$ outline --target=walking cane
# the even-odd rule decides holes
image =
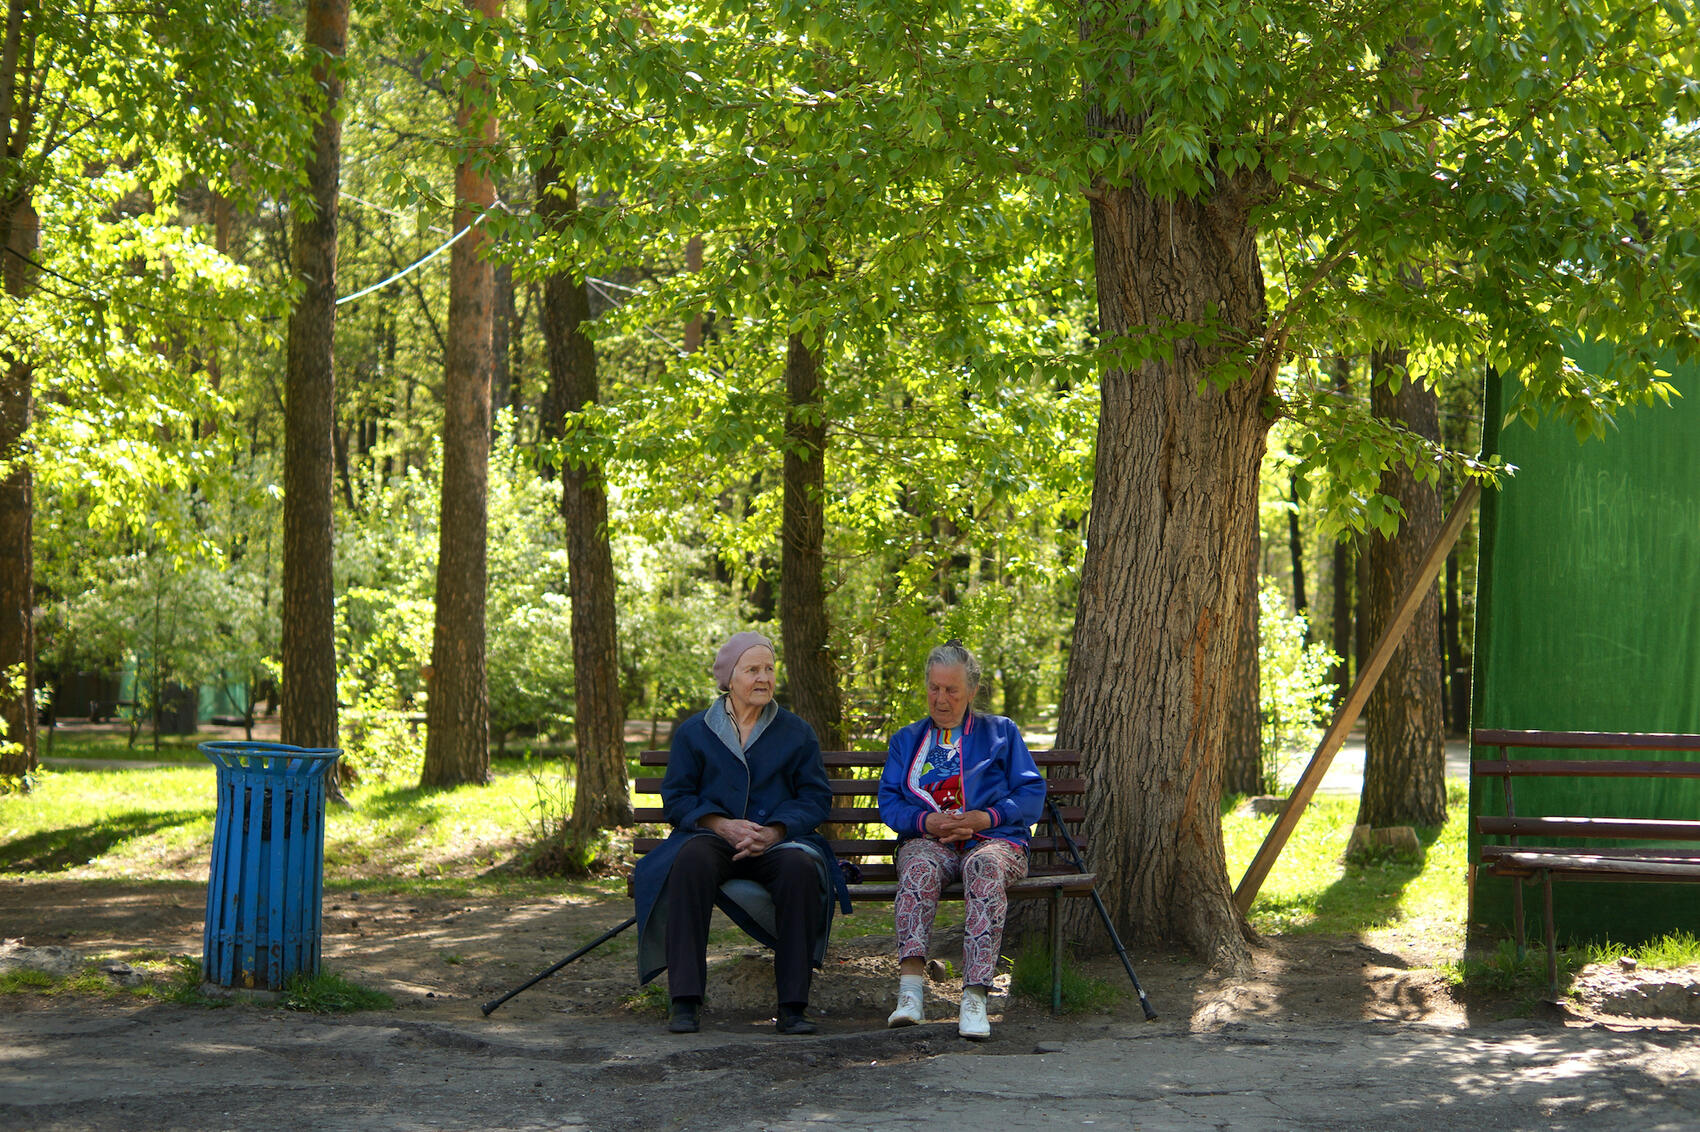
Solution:
[[[636,924],[636,916],[634,915],[547,969],[541,972],[523,984],[509,991],[497,998],[481,1006],[482,1014],[486,1017],[508,1000],[548,977]]]
[[[1155,1021],[1158,1017],[1135,973],[1127,951],[1116,930],[1105,906],[1094,885],[1090,894],[1099,915],[1111,939],[1139,999],[1146,1021]],[[1064,822],[1053,798],[1047,795],[1046,801],[1055,827],[1064,839],[1077,870],[1084,875],[1089,872],[1078,847]]]

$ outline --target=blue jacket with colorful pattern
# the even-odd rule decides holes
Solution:
[[[968,712],[961,742],[964,810],[987,810],[994,824],[975,836],[982,838],[997,838],[1027,846],[1032,825],[1041,818],[1047,787],[1015,723],[1005,717]],[[879,790],[879,806],[882,820],[896,832],[900,840],[923,835],[925,818],[940,808],[919,781],[933,742],[934,723],[924,718],[899,730],[891,739]]]

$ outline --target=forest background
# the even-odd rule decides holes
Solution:
[[[1674,3],[927,3],[571,5],[540,0],[158,4],[143,10],[9,0],[0,76],[0,228],[8,234],[0,354],[0,613],[6,771],[28,775],[53,686],[80,670],[133,664],[141,713],[156,711],[168,685],[213,682],[281,702],[285,741],[343,747],[352,773],[445,783],[482,781],[492,745],[572,742],[580,834],[628,818],[623,721],[672,719],[706,701],[710,650],[735,628],[766,626],[781,645],[784,699],[832,745],[872,745],[919,709],[920,658],[953,635],[983,658],[983,705],[1085,750],[1094,801],[1086,816],[1109,905],[1125,931],[1233,957],[1248,936],[1228,897],[1216,796],[1266,790],[1368,650],[1463,481],[1507,471],[1477,461],[1483,380],[1502,374],[1512,414],[1598,436],[1621,409],[1671,396],[1662,365],[1694,356],[1700,276],[1694,209],[1697,33],[1686,5]],[[1467,726],[1474,541],[1464,537],[1370,706],[1363,821],[1436,824],[1445,814],[1441,736]],[[1583,374],[1569,352],[1596,338],[1618,345],[1609,371]]]

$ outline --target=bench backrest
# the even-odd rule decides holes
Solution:
[[[1507,748],[1574,750],[1700,752],[1700,735],[1661,733],[1618,733],[1477,729],[1472,736],[1474,748],[1497,748],[1499,759],[1473,759],[1472,774],[1501,779],[1506,815],[1479,815],[1475,824],[1481,834],[1508,837],[1514,846],[1521,836],[1547,835],[1568,838],[1605,838],[1621,840],[1700,840],[1700,821],[1596,817],[1518,816],[1515,809],[1514,778],[1625,778],[1700,779],[1700,761],[1627,759],[1506,759]]]
[[[877,883],[895,881],[896,836],[880,821],[877,800],[879,777],[885,763],[885,752],[822,752],[831,782],[834,803],[827,820],[838,828],[827,833],[850,832],[851,836],[830,836],[830,842],[837,857],[858,860],[864,882]],[[1048,793],[1083,855],[1089,847],[1080,832],[1085,784],[1080,775],[1080,756],[1078,750],[1032,751],[1038,769],[1046,776]],[[1077,872],[1063,838],[1054,827],[1048,806],[1032,840],[1031,876],[1060,875]],[[638,822],[665,823],[659,800],[663,777],[639,776],[635,782],[635,794],[656,800],[636,807],[633,815]],[[666,768],[669,752],[649,749],[640,755],[641,767]],[[657,838],[636,838],[633,849],[641,855],[661,843]]]

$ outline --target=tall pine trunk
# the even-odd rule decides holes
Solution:
[[[826,431],[821,401],[818,353],[797,334],[789,339],[785,371],[788,406],[782,489],[780,617],[792,710],[814,728],[824,750],[841,749],[844,744],[841,701],[835,661],[829,648],[829,622],[825,603],[824,564],[824,462]]]
[[[33,372],[29,360],[6,349],[0,338],[0,459],[7,471],[0,483],[0,717],[6,726],[0,745],[0,775],[24,775],[38,768],[38,751],[35,700],[35,643],[33,572],[33,479],[27,435],[33,411]],[[22,195],[0,202],[0,229],[6,253],[0,271],[6,294],[17,301],[26,298],[32,288],[39,233],[38,218],[25,185]],[[0,114],[10,114],[10,106],[0,106]]]
[[[1446,810],[1437,592],[1430,588],[1374,690],[1367,708],[1366,764],[1357,823],[1380,827],[1396,825],[1438,825],[1445,821]],[[1417,576],[1425,550],[1440,530],[1442,519],[1438,483],[1419,483],[1409,467],[1400,464],[1384,473],[1380,490],[1400,502],[1405,520],[1392,540],[1373,533],[1369,540],[1369,602],[1373,636],[1379,639],[1399,600]],[[1406,351],[1383,347],[1373,353],[1372,410],[1376,416],[1426,438],[1439,441],[1438,402],[1433,388],[1416,384],[1405,373]],[[1396,392],[1389,387],[1388,376],[1399,384]]]
[[[1169,357],[1155,356],[1131,370],[1111,369],[1102,378],[1094,490],[1072,648],[1060,712],[1057,744],[1081,750],[1088,787],[1086,825],[1102,895],[1125,940],[1177,942],[1212,960],[1238,965],[1249,959],[1249,929],[1233,905],[1224,856],[1219,810],[1228,702],[1233,686],[1257,515],[1258,474],[1269,424],[1262,410],[1274,365],[1260,359],[1251,373],[1222,390],[1206,382],[1233,348],[1182,337]],[[1248,174],[1218,175],[1217,188],[1201,198],[1156,198],[1138,180],[1123,188],[1098,182],[1089,194],[1101,333],[1106,342],[1179,324],[1225,323],[1222,341],[1259,341],[1266,325],[1264,285],[1249,213],[1256,186]],[[1141,124],[1121,113],[1109,115],[1093,103],[1087,125],[1094,134],[1135,136]],[[1070,924],[1078,938],[1092,938],[1092,908],[1069,909]]]
[[[451,249],[449,308],[445,357],[443,468],[431,675],[427,706],[427,746],[420,784],[432,787],[489,781],[489,720],[486,651],[488,457],[490,448],[494,272],[486,253],[488,234],[481,226],[474,228]],[[494,205],[494,183],[483,169],[495,148],[497,122],[486,95],[487,78],[476,66],[466,75],[455,124],[461,147],[455,171],[454,231],[465,229]],[[467,0],[467,5],[489,20],[500,15],[501,0]]]
[[[624,706],[619,683],[615,580],[609,537],[607,503],[600,464],[583,452],[567,452],[563,463],[560,507],[567,534],[574,671],[577,768],[573,820],[574,832],[582,845],[595,829],[629,823],[632,817],[624,753]],[[598,404],[597,356],[583,328],[591,319],[586,279],[559,271],[543,280],[542,322],[550,374],[549,390],[540,408],[540,434],[547,440],[561,440],[563,416]],[[536,173],[537,213],[551,231],[564,232],[577,210],[576,188],[552,161]]]
[[[293,269],[304,290],[289,318],[285,383],[285,443],[281,633],[282,689],[280,736],[284,743],[313,747],[333,747],[337,740],[336,667],[333,604],[334,341],[341,122],[338,108],[343,86],[339,67],[346,48],[349,0],[309,0],[306,17],[306,42],[323,54],[314,64],[314,79],[323,96],[307,166],[307,201],[295,210],[291,235]]]

